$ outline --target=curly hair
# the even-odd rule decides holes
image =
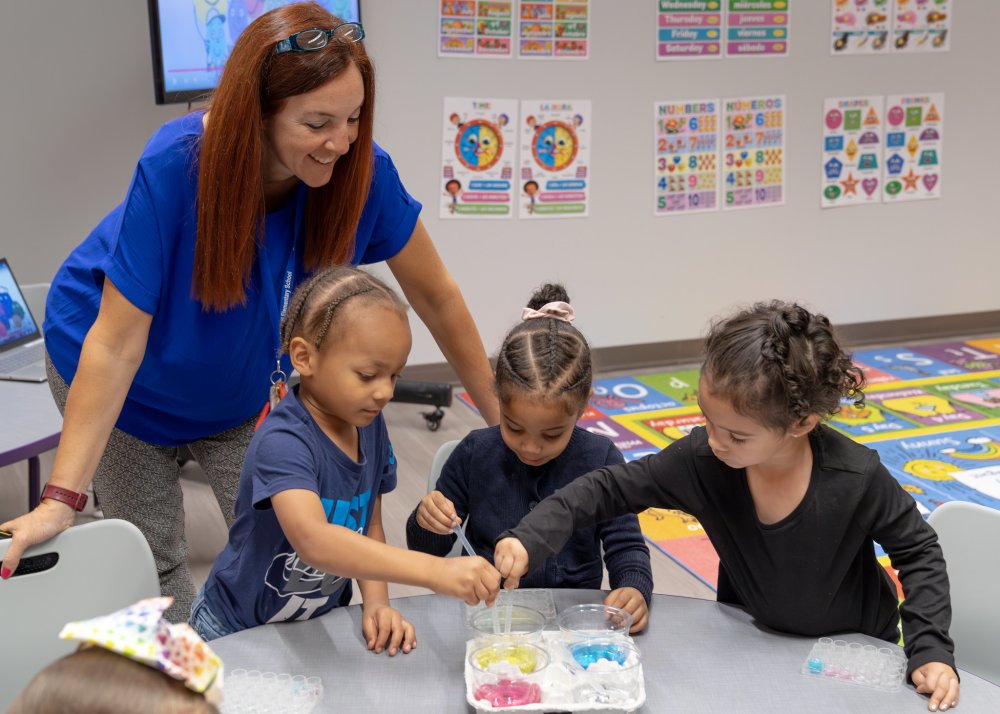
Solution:
[[[813,414],[829,417],[839,411],[842,398],[849,397],[856,406],[863,406],[865,378],[862,371],[841,348],[835,337],[829,320],[823,315],[813,314],[798,304],[775,300],[767,303],[758,303],[712,325],[706,341],[702,374],[714,391],[728,399],[737,412],[755,419],[773,429],[786,430]]]
[[[516,394],[543,401],[563,400],[567,414],[574,414],[583,410],[589,398],[592,384],[592,365],[590,347],[581,332],[569,323],[553,317],[546,317],[522,321],[508,332],[496,357],[495,384],[499,399],[503,404]],[[564,286],[556,284],[545,284],[533,294],[526,307],[536,310],[551,302],[570,302]]]

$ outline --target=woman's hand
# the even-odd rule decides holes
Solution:
[[[41,504],[30,512],[13,520],[0,524],[0,529],[12,533],[12,539],[0,569],[0,577],[6,579],[16,571],[23,553],[28,547],[47,540],[73,525],[74,521],[74,512],[72,508],[62,503],[43,499]]]
[[[649,613],[646,602],[640,591],[631,587],[625,587],[612,590],[604,600],[603,604],[625,610],[632,615],[632,623],[629,633],[634,634],[643,631],[648,623]]]
[[[421,498],[416,514],[416,522],[421,528],[440,535],[447,535],[452,533],[454,526],[461,524],[461,520],[457,516],[454,504],[439,491],[435,490]]]
[[[416,645],[415,633],[413,625],[402,617],[401,613],[386,603],[378,603],[371,605],[365,604],[363,608],[362,621],[362,629],[368,649],[378,654],[387,649],[389,656],[393,656],[401,649],[403,653],[409,653]]]
[[[944,711],[952,707],[957,706],[959,697],[959,683],[958,676],[954,669],[948,665],[940,662],[929,662],[915,669],[911,674],[911,679],[916,688],[917,692],[930,695],[928,706],[929,711]]]

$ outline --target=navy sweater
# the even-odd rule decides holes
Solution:
[[[473,431],[463,439],[447,461],[437,482],[437,489],[453,502],[458,516],[467,524],[466,534],[477,554],[492,562],[495,540],[499,534],[514,527],[540,501],[576,478],[597,468],[623,463],[623,457],[608,439],[576,427],[564,452],[544,465],[536,467],[524,465],[502,440],[498,426]],[[652,590],[652,578],[649,554],[635,514],[626,514],[604,522],[579,528],[572,533],[563,547],[521,581],[521,587],[572,588],[600,588],[603,576],[601,557],[602,544],[611,588],[634,587],[649,603]],[[410,548],[436,555],[446,555],[456,540],[455,534],[439,535],[426,530],[416,523],[416,508],[407,521],[407,543]]]

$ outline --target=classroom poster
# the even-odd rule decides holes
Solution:
[[[729,210],[783,205],[784,201],[784,145],[786,114],[786,98],[782,95],[776,96],[729,99],[723,100],[722,190],[724,195],[723,210]]]
[[[656,56],[657,60],[699,59],[719,59],[722,55],[722,41],[723,23],[722,0],[658,0]]]
[[[789,54],[790,7],[791,0],[726,0],[726,57],[783,57]]]
[[[589,55],[590,30],[589,13],[589,0],[519,0],[518,13],[518,58],[523,59],[587,59]]]
[[[831,0],[832,28],[831,53],[835,55],[878,54],[888,54],[892,48],[891,33],[894,0]]]
[[[440,214],[441,219],[474,218],[511,218],[513,211],[516,149],[517,99],[488,99],[444,98]]]
[[[495,58],[511,58],[513,53],[513,0],[439,0],[439,30],[438,57]]]
[[[953,0],[893,0],[893,52],[901,53],[943,52],[950,50],[949,37],[952,19]]]
[[[941,194],[943,151],[943,130],[945,97],[943,93],[918,95],[891,95],[886,98],[885,107],[886,125],[884,171],[884,199],[886,203],[939,198]]]
[[[823,208],[863,205],[882,202],[883,97],[879,96],[845,98],[828,98],[824,101],[821,203]]]
[[[713,99],[654,103],[654,215],[669,215],[718,210],[719,101]]]
[[[586,217],[589,213],[589,187],[591,100],[570,100],[554,101],[522,100],[520,107],[520,185],[519,218],[532,218]]]

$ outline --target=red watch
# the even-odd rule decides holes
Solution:
[[[48,483],[47,483],[41,495],[41,500],[49,499],[63,503],[71,507],[78,512],[82,511],[87,503],[88,497],[86,493],[80,493]]]

